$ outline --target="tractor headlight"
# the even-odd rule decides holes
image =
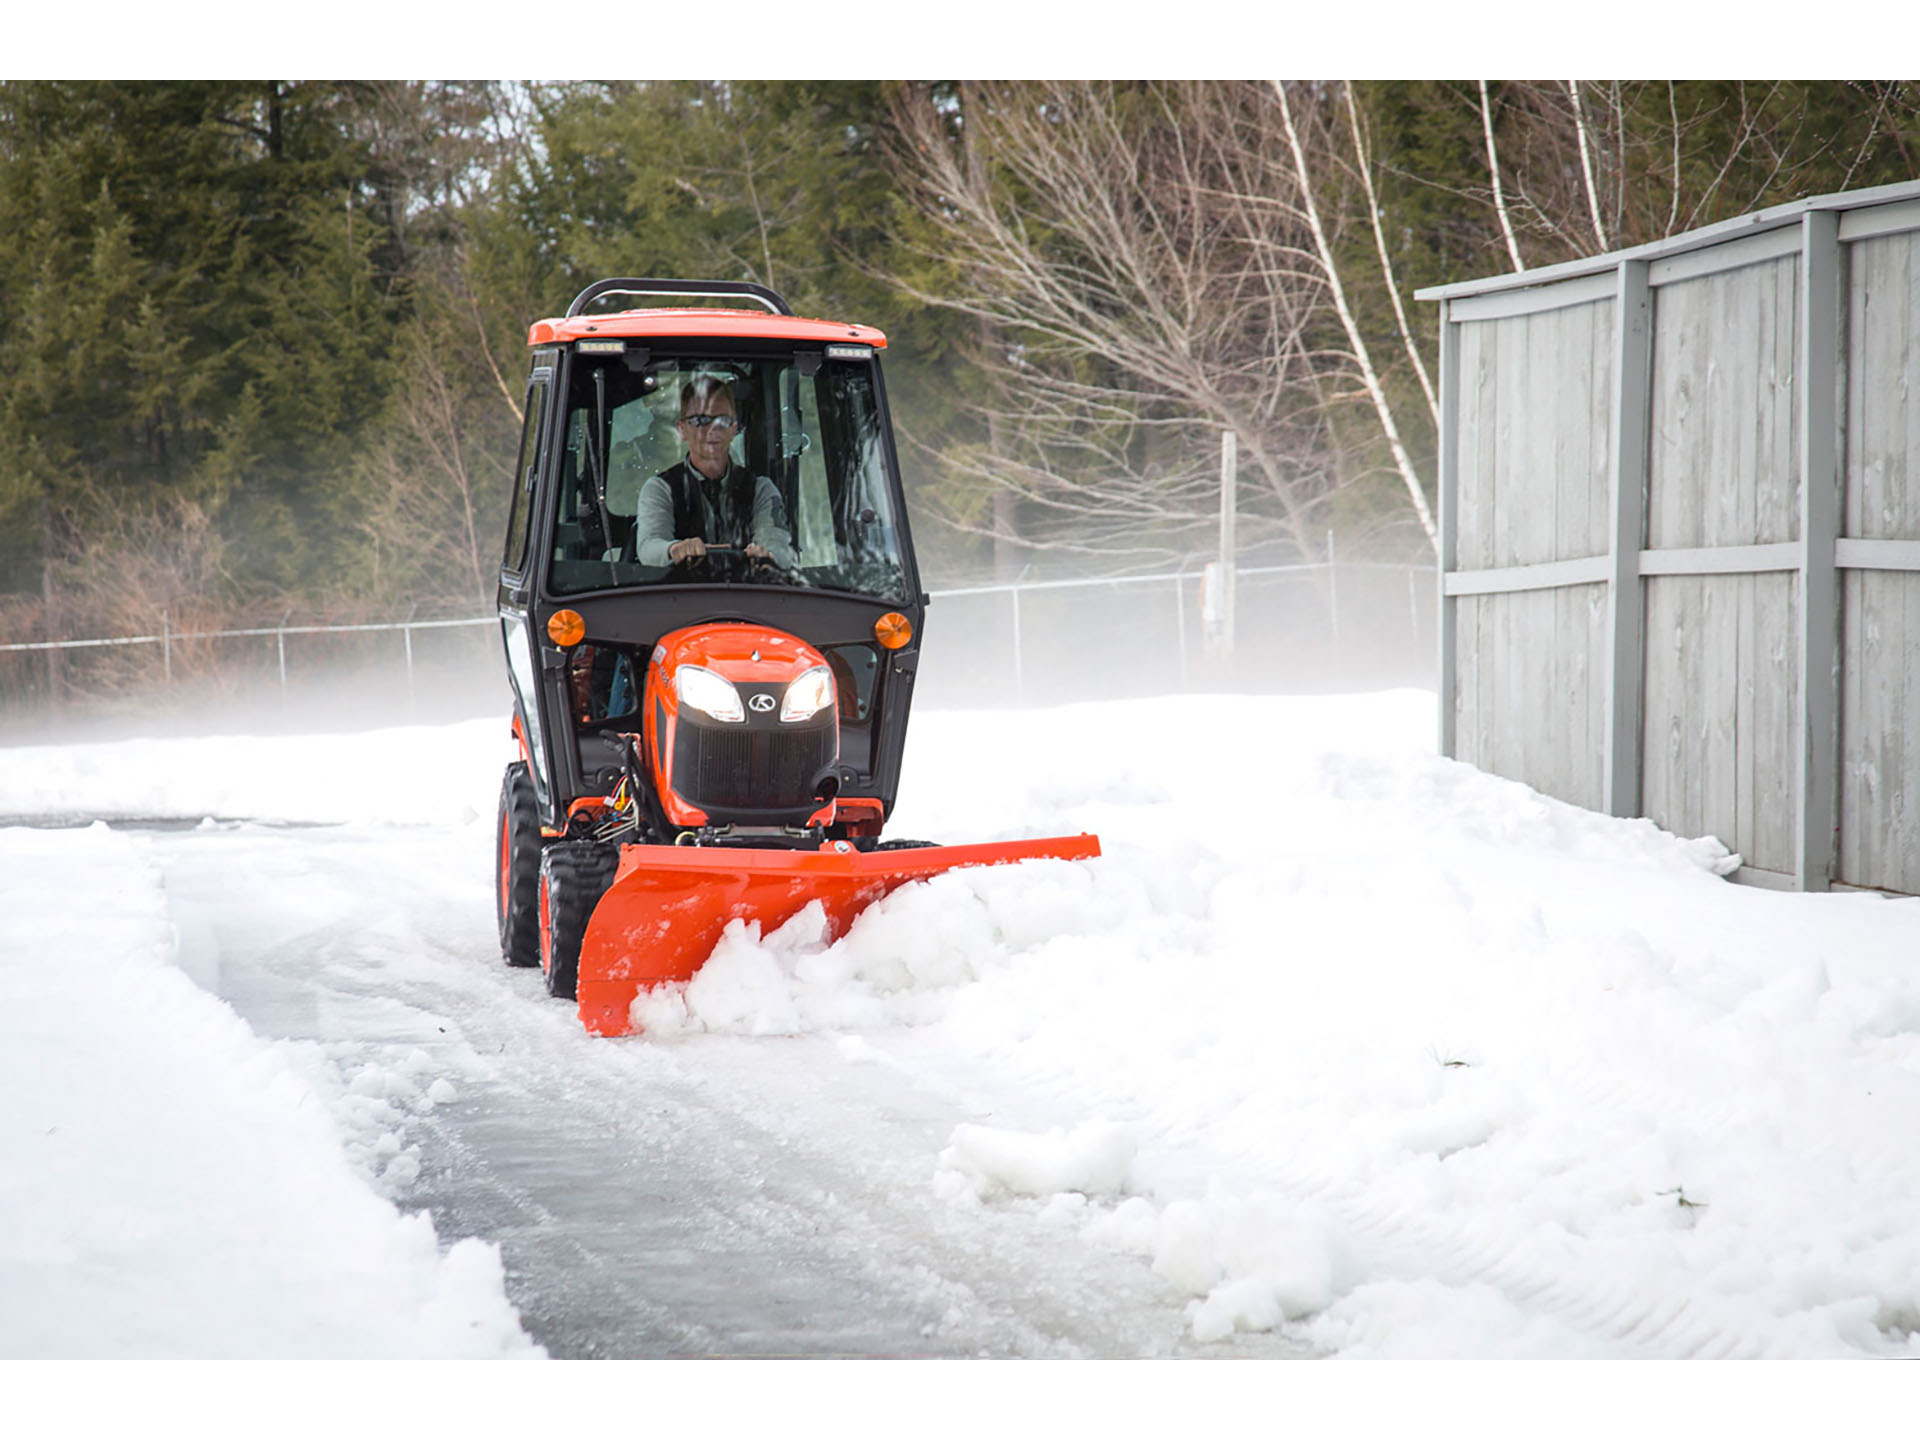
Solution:
[[[787,722],[806,720],[833,704],[834,695],[830,671],[826,666],[815,666],[806,671],[792,682],[786,690],[780,713],[780,721]]]
[[[675,684],[678,698],[681,703],[723,722],[744,723],[744,710],[739,693],[733,684],[720,675],[699,666],[683,665],[676,671]]]

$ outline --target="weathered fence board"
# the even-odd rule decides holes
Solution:
[[[1588,367],[1575,384],[1555,382],[1561,358],[1572,352],[1604,360],[1612,350],[1612,300],[1485,321],[1463,328],[1460,370],[1463,395],[1458,455],[1462,489],[1455,560],[1459,570],[1501,568],[1606,554],[1608,541],[1606,486],[1612,400],[1608,367]],[[1514,487],[1502,478],[1517,475],[1534,477],[1527,487]]]
[[[1457,758],[1579,804],[1597,808],[1603,801],[1604,686],[1595,679],[1605,674],[1608,637],[1604,583],[1459,598],[1455,601],[1461,676],[1455,697]]]
[[[1673,282],[1656,290],[1650,410],[1648,570],[1657,570],[1661,552],[1774,544],[1796,538],[1799,488],[1795,382],[1797,288],[1791,258],[1769,260]],[[1794,772],[1798,667],[1786,664],[1785,642],[1797,624],[1788,575],[1720,574],[1648,575],[1646,583],[1646,700],[1642,811],[1658,824],[1684,834],[1715,833],[1755,868],[1786,875],[1796,864],[1790,805],[1783,815],[1777,791]]]
[[[1782,260],[1704,276],[1655,290],[1648,548],[1653,550],[1767,543],[1796,539],[1799,486],[1793,376],[1797,327],[1792,262]]]
[[[1843,577],[1843,646],[1849,661],[1842,693],[1841,852],[1840,880],[1853,884],[1920,894],[1920,669],[1908,660],[1920,642],[1920,575],[1861,570]]]

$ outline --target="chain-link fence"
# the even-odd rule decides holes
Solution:
[[[1209,566],[1151,575],[935,589],[927,618],[918,692],[925,704],[1016,706],[1200,690],[1317,691],[1435,683],[1435,573],[1418,566],[1344,562],[1238,569],[1230,650],[1209,595]],[[163,620],[147,634],[0,644],[0,731],[8,740],[166,722],[292,728],[439,720],[505,711],[508,701],[495,616],[328,625],[279,623],[232,629],[177,631]]]
[[[1225,646],[1209,591],[1208,566],[1146,576],[989,586],[935,591],[926,626],[918,694],[933,704],[1037,705],[1196,690],[1317,691],[1433,685],[1436,668],[1434,571],[1420,566],[1345,562],[1238,569],[1231,648]]]

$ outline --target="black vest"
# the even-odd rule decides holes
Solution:
[[[756,484],[752,473],[743,466],[734,466],[719,485],[703,477],[684,461],[660,473],[673,501],[675,540],[698,536],[711,545],[732,545],[738,551],[751,541]]]
[[[693,470],[689,464],[683,461],[659,473],[659,478],[667,485],[673,508],[673,541],[698,536],[711,545],[733,545],[737,554],[751,541],[756,481],[746,467],[734,466],[718,485]],[[636,528],[627,543],[627,559],[636,559],[639,536]],[[700,565],[698,559],[674,562],[674,569]]]

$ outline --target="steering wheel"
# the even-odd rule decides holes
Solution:
[[[782,564],[770,555],[763,557],[745,557],[748,577],[769,576],[786,585],[797,585],[801,583],[798,574],[791,568]]]
[[[769,575],[786,584],[798,584],[798,578],[793,571],[769,557],[749,557],[743,549],[712,546],[699,556],[688,557],[674,563],[674,568],[688,577],[708,578],[719,581],[749,581],[763,575]]]

